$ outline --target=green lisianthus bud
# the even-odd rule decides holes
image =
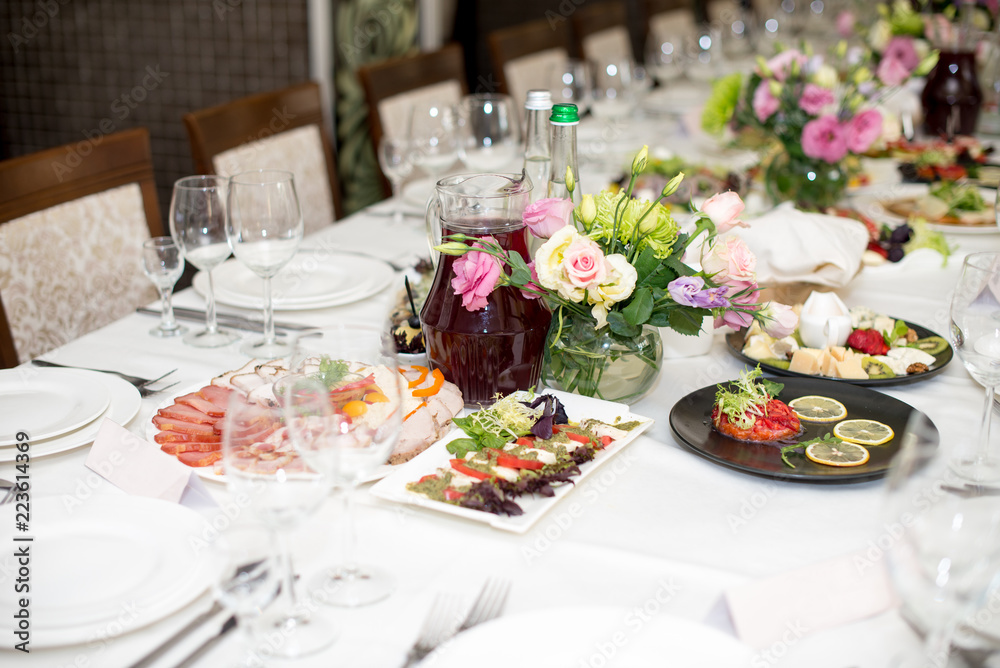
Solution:
[[[464,243],[456,241],[451,241],[434,247],[434,249],[443,254],[448,255],[459,256],[463,255],[470,250],[470,247]]]
[[[648,155],[648,145],[644,145],[634,158],[631,169],[632,176],[641,174],[647,165]]]
[[[575,212],[578,219],[588,228],[592,225],[597,216],[597,209],[593,194],[589,194],[583,194],[581,204],[577,206]]]
[[[937,64],[939,56],[939,52],[935,50],[928,55],[919,62],[913,74],[915,76],[926,76]]]
[[[575,176],[572,171],[572,168],[568,165],[566,170],[566,174],[565,183],[568,190],[571,194],[575,189],[576,183]]]
[[[871,79],[872,75],[871,71],[866,67],[862,66],[857,69],[854,74],[853,79],[856,84],[860,84]]]
[[[661,197],[665,198],[674,194],[683,180],[685,176],[684,172],[680,172],[667,183],[662,190]]]
[[[848,45],[847,40],[840,40],[837,44],[835,48],[835,55],[836,59],[841,60],[845,58],[847,53]]]
[[[773,74],[769,67],[768,68],[767,62],[762,56],[758,55],[756,58],[757,68],[760,74],[764,78],[769,78],[773,76]]]
[[[771,95],[776,98],[778,98],[782,95],[783,85],[778,81],[773,79],[768,81],[768,85]]]
[[[658,217],[654,211],[647,215],[639,224],[639,232],[644,235],[648,235],[654,232],[658,225]]]

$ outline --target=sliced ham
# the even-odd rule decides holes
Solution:
[[[274,393],[274,383],[264,383],[248,393],[248,399],[253,403],[269,407],[276,407],[279,405]]]
[[[154,439],[157,443],[162,444],[188,441],[221,442],[221,435],[215,434],[205,434],[197,435],[166,430],[161,430],[154,435]]]
[[[238,375],[253,373],[257,365],[257,360],[252,360],[239,369],[225,373],[212,379],[211,385],[231,389],[236,389],[232,384],[232,378]]]
[[[175,403],[189,406],[201,412],[213,417],[223,417],[225,414],[225,408],[216,405],[201,396],[197,393],[190,393],[175,399]]]
[[[207,424],[188,422],[160,415],[157,415],[152,418],[153,423],[162,430],[197,435],[211,436],[215,434],[212,424]]]
[[[222,444],[217,442],[206,442],[197,441],[193,442],[179,442],[171,444],[174,448],[176,454],[187,452],[221,452]]]
[[[272,382],[257,374],[256,372],[235,375],[230,380],[233,387],[245,394],[249,393],[253,390],[263,385]]]
[[[220,418],[214,417],[193,408],[189,405],[181,404],[175,404],[158,410],[157,414],[162,417],[171,418],[188,422],[212,425],[216,423]]]
[[[215,452],[183,452],[176,455],[177,459],[187,466],[199,468],[209,466],[222,458],[222,454],[219,450]]]
[[[196,393],[224,411],[228,408],[229,401],[233,390],[227,387],[223,387],[215,385],[209,385],[204,387]]]

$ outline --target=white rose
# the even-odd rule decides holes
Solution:
[[[872,27],[869,33],[868,38],[869,43],[873,50],[880,54],[884,51],[892,36],[892,31],[891,26],[887,20],[879,18]]]
[[[830,65],[822,65],[816,72],[813,77],[813,82],[817,85],[829,89],[834,89],[838,82],[838,75],[836,70]]]

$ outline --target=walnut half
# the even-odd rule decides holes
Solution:
[[[914,374],[927,372],[930,368],[925,364],[917,362],[912,364],[908,366],[906,370],[907,374]]]

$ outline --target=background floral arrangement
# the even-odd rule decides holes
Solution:
[[[877,57],[891,57],[912,60],[912,56],[908,56],[911,47],[921,58],[929,55],[932,46],[953,47],[971,31],[985,34],[995,27],[1000,4],[997,0],[975,0],[968,2],[949,0],[922,0],[914,4],[908,0],[895,0],[890,4],[877,4],[877,17],[874,21],[858,20],[857,16],[867,16],[870,12],[867,5],[860,5],[857,12],[848,10],[840,13],[837,18],[837,30],[842,38],[849,39],[855,35],[861,36]]]

